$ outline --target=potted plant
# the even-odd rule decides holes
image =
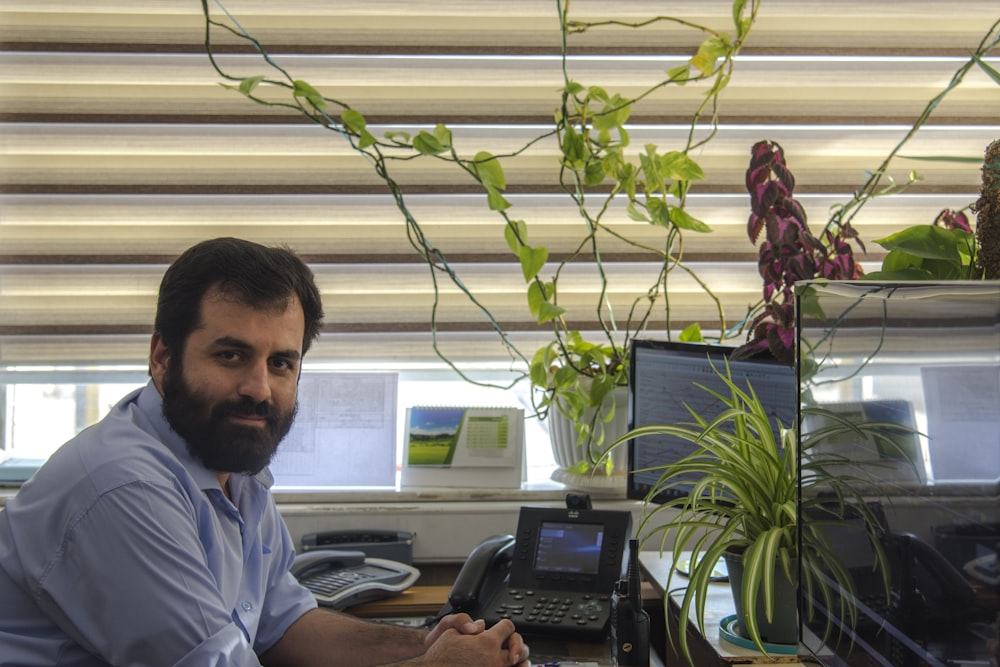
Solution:
[[[763,281],[763,299],[751,309],[748,341],[736,352],[736,358],[752,355],[766,349],[777,358],[792,364],[794,339],[793,288],[795,282],[808,279],[937,280],[992,278],[1000,278],[1000,145],[995,141],[988,146],[982,166],[982,187],[979,199],[966,208],[977,213],[978,225],[974,231],[965,210],[943,210],[931,224],[913,225],[875,242],[888,251],[880,271],[865,275],[853,252],[852,242],[864,252],[865,247],[852,223],[856,215],[873,199],[900,193],[921,179],[915,171],[909,171],[907,183],[896,183],[888,173],[890,164],[929,119],[936,108],[974,66],[1000,85],[1000,73],[983,59],[1000,44],[999,22],[993,24],[967,61],[960,66],[946,87],[929,102],[903,138],[846,203],[835,206],[819,235],[812,234],[807,223],[805,210],[794,198],[795,178],[787,167],[783,150],[775,141],[761,141],[754,145],[745,183],[752,201],[747,234],[755,245],[764,233],[759,250],[759,271]],[[969,161],[978,162],[978,158],[908,156],[912,159]]]
[[[628,384],[627,349],[632,337],[653,331],[670,339],[675,333],[670,306],[671,279],[683,273],[691,277],[718,309],[718,323],[711,323],[720,339],[740,337],[743,326],[730,327],[716,295],[684,262],[684,236],[711,229],[687,208],[687,194],[705,175],[694,156],[716,134],[720,99],[733,75],[735,58],[749,35],[760,8],[760,0],[732,0],[732,28],[724,32],[675,16],[656,16],[647,20],[582,22],[571,18],[566,0],[556,3],[561,34],[563,83],[551,126],[521,147],[502,155],[461,145],[443,123],[430,130],[389,133],[379,139],[370,130],[363,112],[285,71],[232,17],[216,18],[203,0],[207,51],[213,66],[230,88],[259,104],[292,110],[346,142],[363,155],[393,196],[416,252],[426,261],[436,297],[440,279],[449,280],[484,318],[523,375],[534,386],[533,401],[537,416],[564,415],[572,422],[583,459],[577,470],[586,474],[608,473],[610,466],[605,429],[619,413],[612,397]],[[447,161],[482,189],[487,206],[502,224],[502,235],[524,278],[527,313],[549,339],[537,352],[519,350],[506,329],[467,286],[443,249],[435,246],[408,207],[404,189],[394,178],[394,164],[418,160]],[[701,33],[702,39],[690,59],[630,98],[575,79],[568,56],[574,35],[612,25],[637,29],[665,22]],[[558,254],[532,238],[533,227],[504,196],[508,186],[503,164],[539,142],[556,141],[558,181],[581,224],[577,245]],[[886,173],[888,158],[850,203],[836,209],[819,237],[802,234],[777,238],[767,246],[793,263],[811,255],[820,265],[801,275],[834,277],[824,270],[854,271],[857,265],[847,253],[855,236],[850,220],[867,200],[905,188],[879,186]],[[628,121],[635,108],[657,91],[701,84],[707,90],[691,116],[686,141],[667,147],[648,145],[637,151],[630,145]],[[742,352],[749,355],[764,345],[780,358],[790,350],[790,303],[785,302],[785,288],[764,274],[765,296],[745,321],[752,323],[751,339]],[[603,262],[608,253],[623,247],[637,260],[641,251],[651,261],[649,287],[623,307],[614,305],[612,281]],[[261,56],[265,75],[230,76],[214,57],[212,35],[219,29],[249,43]],[[584,267],[600,282],[599,297],[590,309],[568,310],[564,296],[570,268]],[[629,238],[614,224],[620,213],[662,232],[655,243]],[[982,58],[996,43],[985,39],[960,74],[977,65],[995,76]],[[772,200],[763,197],[753,204],[770,234]],[[434,352],[461,376],[473,383],[450,359],[434,335]],[[680,336],[685,340],[701,340],[701,327],[693,325]],[[937,104],[939,97],[921,115],[907,138],[912,136]],[[431,332],[437,334],[437,297],[430,313]],[[778,230],[795,231],[794,215],[778,226]],[[761,269],[785,270],[767,262],[762,245]],[[751,241],[756,241],[761,228],[751,224]],[[962,76],[956,76],[945,92],[958,85]]]
[[[692,410],[690,423],[645,425],[629,432],[615,444],[646,435],[670,435],[692,444],[695,450],[680,461],[656,469],[662,473],[648,497],[667,495],[672,488],[692,489],[659,505],[650,505],[638,529],[644,543],[654,542],[671,553],[672,565],[665,589],[672,590],[674,577],[683,564],[688,578],[680,603],[679,617],[686,620],[693,610],[703,633],[707,588],[714,580],[719,559],[727,559],[740,632],[766,654],[766,644],[797,643],[796,589],[800,562],[804,585],[831,605],[840,605],[841,618],[852,620],[855,611],[845,598],[835,598],[822,572],[844,590],[853,591],[852,578],[835,555],[824,533],[813,528],[800,534],[798,517],[800,511],[821,510],[830,522],[849,512],[862,517],[874,551],[885,561],[879,539],[881,526],[845,473],[831,474],[831,463],[845,463],[820,456],[804,456],[800,467],[793,428],[771,422],[752,386],[740,387],[733,380],[727,368],[716,370],[728,391],[721,394],[698,384],[694,391],[707,391],[725,407],[718,415],[699,414]],[[856,424],[830,422],[834,425],[816,434],[815,443],[844,428],[885,438],[887,424]],[[668,638],[690,662],[691,656],[682,623],[675,642],[671,623],[667,624]]]
[[[875,280],[915,280],[936,281],[945,280],[1000,279],[1000,139],[987,146],[982,169],[982,185],[979,199],[968,208],[978,214],[975,231],[965,211],[943,210],[931,224],[911,226],[875,242],[888,251],[880,271],[869,273],[864,278]]]
[[[446,125],[414,132],[391,132],[381,139],[372,134],[362,113],[280,68],[263,46],[228,16],[215,17],[203,0],[207,51],[213,66],[232,88],[257,104],[290,109],[329,131],[364,155],[393,195],[416,251],[426,260],[436,294],[440,276],[445,276],[470,300],[531,383],[534,408],[539,418],[561,415],[572,423],[581,457],[571,470],[582,475],[609,475],[613,467],[604,432],[623,416],[615,401],[628,385],[628,342],[650,329],[669,338],[677,333],[670,316],[670,283],[675,274],[689,275],[716,307],[720,321],[712,329],[728,331],[720,301],[683,260],[684,234],[709,232],[711,228],[687,209],[687,192],[706,176],[693,155],[717,134],[720,97],[732,77],[734,62],[756,19],[760,0],[732,0],[732,25],[728,33],[675,16],[655,16],[648,20],[584,22],[572,19],[567,1],[556,2],[561,33],[563,87],[554,103],[554,123],[519,149],[500,155],[459,145]],[[470,292],[442,248],[435,247],[407,206],[405,193],[393,176],[395,163],[414,160],[436,160],[450,162],[483,190],[488,208],[502,221],[502,237],[521,270],[525,285],[525,303],[531,319],[552,337],[536,351],[520,351],[488,308]],[[702,35],[692,56],[634,97],[624,97],[600,86],[583,84],[574,77],[568,57],[574,35],[614,25],[637,29],[666,22]],[[553,169],[572,209],[579,214],[580,232],[574,248],[557,256],[532,239],[532,226],[504,196],[507,186],[503,163],[538,142],[555,140],[560,148]],[[635,107],[652,94],[675,86],[705,86],[705,94],[692,113],[686,139],[677,146],[646,145],[638,150],[631,146],[627,123]],[[651,263],[648,285],[623,309],[610,296],[617,291],[603,263],[607,254],[625,247],[633,260]],[[269,74],[247,77],[229,75],[213,55],[212,34],[220,29],[252,44]],[[563,298],[566,275],[581,266],[600,282],[599,298],[587,312],[569,312]],[[618,225],[624,218],[644,223],[657,232],[654,240],[629,238]],[[469,379],[452,363],[435,338],[435,353],[465,379]],[[700,326],[690,326],[681,338],[701,340]],[[432,331],[436,332],[437,298],[430,317]]]

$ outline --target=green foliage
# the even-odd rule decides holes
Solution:
[[[727,368],[715,370],[727,389],[721,393],[696,384],[695,389],[709,393],[726,407],[717,415],[700,414],[689,408],[691,422],[680,424],[652,424],[635,428],[612,444],[619,447],[632,438],[652,435],[676,437],[694,445],[694,451],[678,462],[647,469],[661,474],[647,498],[665,495],[676,489],[683,493],[661,505],[650,505],[638,530],[646,542],[657,541],[661,550],[670,549],[673,561],[666,588],[673,590],[671,582],[683,559],[689,561],[687,584],[681,599],[680,618],[687,618],[693,610],[703,633],[707,591],[717,562],[728,550],[743,552],[744,574],[740,594],[744,610],[755,610],[758,598],[762,596],[767,620],[773,619],[775,579],[782,576],[796,583],[800,552],[806,564],[804,586],[833,606],[829,591],[818,572],[824,572],[849,591],[853,589],[852,579],[834,555],[821,530],[804,530],[800,550],[798,516],[801,489],[805,508],[826,504],[829,498],[837,498],[844,508],[850,506],[862,512],[870,529],[871,544],[885,562],[875,535],[879,525],[847,477],[829,474],[830,462],[843,463],[842,459],[805,456],[800,470],[793,425],[774,424],[751,386],[737,386]],[[759,619],[750,612],[744,630],[761,651],[766,653],[759,631]],[[686,632],[672,634],[668,623],[669,640],[691,661]],[[884,433],[884,425],[850,425],[845,428]],[[856,610],[841,601],[841,618],[852,618]],[[661,519],[663,511],[674,515],[667,520]],[[775,436],[776,429],[783,434],[781,439]]]
[[[667,320],[659,334],[671,337],[668,276],[677,269],[691,276],[718,310],[718,331],[728,331],[719,300],[682,260],[683,234],[710,232],[710,227],[687,210],[687,195],[692,183],[707,177],[695,157],[697,150],[716,135],[721,94],[731,79],[735,59],[754,22],[761,0],[732,0],[732,27],[726,32],[673,16],[656,16],[633,23],[614,20],[587,22],[570,19],[568,0],[557,0],[563,49],[562,68],[564,82],[551,128],[508,154],[498,155],[457,145],[448,127],[439,123],[432,131],[391,131],[379,140],[369,132],[363,113],[289,74],[219,5],[224,20],[212,17],[207,0],[201,0],[206,22],[206,48],[215,70],[254,103],[291,109],[351,143],[367,160],[387,186],[407,224],[407,235],[428,266],[436,292],[438,276],[444,273],[486,320],[513,358],[523,362],[536,393],[536,413],[543,418],[553,405],[575,417],[586,406],[599,405],[600,421],[609,416],[608,397],[615,386],[627,386],[626,350],[630,339],[647,331],[654,314],[664,313]],[[395,161],[440,160],[453,164],[483,189],[488,207],[503,223],[503,239],[526,282],[525,303],[534,321],[552,331],[552,341],[531,357],[517,348],[487,308],[472,294],[447,258],[446,250],[433,244],[408,208],[404,191],[392,176]],[[673,68],[634,97],[577,81],[569,70],[566,48],[570,36],[612,25],[637,29],[667,22],[701,35],[700,43],[684,65]],[[555,137],[561,152],[554,166],[571,208],[579,214],[580,232],[575,248],[556,260],[547,246],[529,243],[531,222],[512,214],[503,163],[537,143]],[[673,147],[646,146],[635,154],[626,125],[637,107],[647,96],[666,87],[703,83],[705,93],[692,115],[687,139]],[[651,270],[649,287],[634,301],[623,318],[614,312],[606,298],[611,286],[601,263],[603,243],[627,244],[657,266]],[[223,30],[253,44],[272,76],[233,77],[222,70],[212,51],[212,30]],[[599,299],[591,311],[570,313],[559,302],[559,281],[564,268],[574,263],[593,263],[602,282]],[[625,197],[629,216],[662,230],[662,240],[651,249],[610,228],[604,220],[617,197]],[[583,442],[601,441],[604,432],[593,424],[579,423],[577,428]],[[580,332],[584,324],[596,330],[593,343],[585,343]],[[468,380],[439,347],[434,336],[437,355]],[[431,321],[435,323],[439,299],[435,298]],[[271,94],[266,98],[260,93],[266,87]],[[272,94],[287,91],[287,99]],[[547,370],[540,372],[539,357]]]
[[[949,230],[935,225],[914,225],[875,242],[889,251],[883,261],[881,270],[867,274],[865,278],[871,280],[943,280],[972,279],[978,277],[975,264],[976,240],[974,234],[960,229]]]

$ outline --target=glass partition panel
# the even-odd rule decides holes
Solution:
[[[860,281],[797,284],[800,473],[801,601],[803,641],[824,665],[932,665],[991,664],[997,636],[1000,530],[1000,284],[994,281],[890,284]]]

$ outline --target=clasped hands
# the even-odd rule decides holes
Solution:
[[[503,619],[488,629],[482,619],[474,620],[466,613],[446,615],[431,631],[424,642],[428,650],[424,655],[436,665],[461,665],[465,667],[530,667],[529,658],[530,652],[529,648],[510,620]]]

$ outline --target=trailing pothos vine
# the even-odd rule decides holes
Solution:
[[[734,60],[749,34],[759,11],[760,0],[733,0],[731,29],[724,32],[674,16],[657,16],[641,21],[577,21],[570,16],[570,0],[555,0],[561,33],[563,82],[552,126],[511,153],[497,154],[457,144],[446,124],[412,133],[393,131],[378,138],[369,128],[362,111],[286,71],[256,38],[245,31],[219,0],[201,0],[205,21],[205,47],[213,68],[229,83],[223,84],[258,104],[292,110],[332,133],[364,156],[388,189],[404,219],[410,243],[427,264],[435,295],[430,321],[434,350],[441,359],[471,383],[438,345],[436,320],[440,279],[452,282],[480,312],[513,359],[520,362],[535,389],[535,407],[542,418],[555,406],[572,420],[590,456],[586,466],[595,469],[602,455],[603,424],[613,418],[612,391],[628,384],[627,351],[630,339],[646,331],[652,321],[666,320],[662,335],[672,335],[669,286],[673,272],[680,271],[694,279],[718,312],[718,331],[728,330],[720,300],[683,260],[684,234],[711,231],[686,208],[691,184],[706,177],[691,153],[716,136],[720,99],[733,74]],[[442,248],[437,247],[407,206],[405,192],[393,176],[394,163],[418,159],[446,161],[483,189],[488,206],[503,223],[502,234],[525,279],[525,305],[538,325],[551,328],[552,340],[536,352],[521,352],[503,327],[466,286]],[[578,81],[571,71],[568,43],[574,35],[613,25],[637,29],[667,22],[701,34],[700,45],[685,63],[666,72],[667,77],[653,82],[633,98]],[[520,217],[507,198],[503,162],[540,142],[554,140],[559,145],[558,184],[581,221],[578,242],[566,258],[552,262],[547,247],[531,243],[531,222]],[[701,84],[706,90],[691,118],[683,145],[668,147],[649,145],[633,150],[626,126],[633,109],[652,93],[668,87]],[[608,298],[609,280],[602,267],[602,245],[609,241],[628,244],[657,262],[646,290],[623,315],[613,312]],[[559,275],[573,262],[592,262],[602,283],[591,314],[569,313],[560,303]],[[216,60],[212,35],[223,30],[254,46],[267,73],[249,77],[232,76]],[[626,200],[628,217],[663,229],[659,247],[638,243],[610,227],[605,220],[616,197]],[[577,328],[585,316],[599,323],[599,336],[591,341]],[[700,340],[700,328],[692,327],[681,336]]]

